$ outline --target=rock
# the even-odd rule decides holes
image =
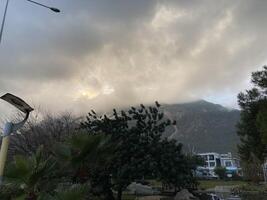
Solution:
[[[184,189],[182,190],[176,194],[175,198],[173,199],[176,200],[198,200],[200,199],[196,197],[192,194],[186,189]]]
[[[145,195],[154,195],[160,193],[152,188],[152,187],[133,182],[134,183],[132,183],[127,187],[127,191],[128,190],[130,194]]]
[[[212,200],[213,199],[212,196],[208,195],[210,194],[204,193],[200,193],[202,194],[198,194],[198,198],[201,200]]]

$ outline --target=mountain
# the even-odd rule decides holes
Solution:
[[[172,127],[167,129],[165,135],[166,137],[175,139],[179,142],[183,143],[184,149],[188,151],[201,152],[212,152],[225,153],[230,152],[237,153],[237,145],[239,141],[236,131],[236,125],[239,120],[240,114],[240,110],[231,110],[224,107],[220,105],[211,103],[203,100],[194,102],[181,104],[162,105],[165,115],[173,120],[177,121],[176,125]]]

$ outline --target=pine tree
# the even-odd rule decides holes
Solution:
[[[266,130],[267,108],[267,66],[264,66],[262,71],[259,71],[252,73],[252,82],[254,86],[252,89],[241,92],[238,96],[238,102],[241,109],[241,116],[240,121],[238,124],[238,134],[240,137],[241,143],[239,146],[239,153],[242,160],[247,162],[252,161],[255,156],[262,164],[264,161],[266,156],[267,136]]]

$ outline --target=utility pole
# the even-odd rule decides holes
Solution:
[[[1,45],[4,29],[5,23],[8,9],[9,3],[10,0],[6,0],[5,10],[4,11],[4,15],[2,19],[0,33],[0,43]],[[58,13],[61,11],[57,8],[48,6],[37,2],[32,0],[25,0],[36,5],[49,9],[52,11],[56,13]]]

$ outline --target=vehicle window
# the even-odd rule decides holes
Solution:
[[[231,167],[232,166],[232,162],[230,161],[226,161],[225,164],[226,167]]]

